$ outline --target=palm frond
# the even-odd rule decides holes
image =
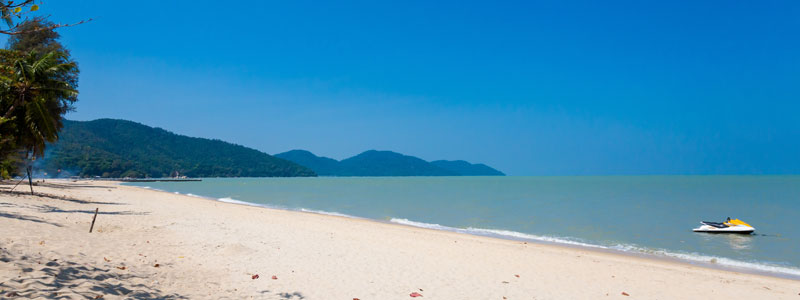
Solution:
[[[53,142],[57,139],[58,134],[52,114],[47,111],[46,106],[46,101],[43,97],[29,102],[26,108],[27,115],[26,118],[28,122],[37,135],[42,141]]]

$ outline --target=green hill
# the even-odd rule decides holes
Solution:
[[[440,161],[428,162],[419,158],[389,151],[380,151],[372,150],[366,151],[356,156],[339,161],[325,157],[319,157],[308,151],[302,150],[293,150],[275,155],[277,157],[292,161],[313,170],[321,176],[503,176],[503,173],[483,164],[472,164],[465,161]]]
[[[314,172],[307,168],[286,160],[274,157],[250,148],[221,141],[183,136],[130,121],[109,119],[100,119],[92,121],[65,121],[58,142],[49,146],[42,168],[51,175],[69,173],[80,176],[125,177],[168,177],[176,174],[192,177],[270,177],[315,176]]]
[[[450,161],[444,160],[439,160],[435,161],[432,161],[431,164],[446,170],[465,176],[504,176],[505,174],[499,171],[484,164],[472,164],[468,162],[461,160]]]
[[[340,166],[339,161],[330,158],[317,156],[310,152],[305,150],[293,150],[286,152],[274,155],[279,158],[294,162],[302,166],[304,166],[312,170],[317,174],[321,176],[337,176],[340,172]]]
[[[345,159],[340,162],[342,168],[340,176],[454,176],[458,174],[437,167],[419,158],[405,155],[389,151],[383,151],[369,150],[351,158]]]

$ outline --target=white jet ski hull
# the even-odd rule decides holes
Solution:
[[[694,232],[717,233],[728,233],[749,234],[756,230],[752,227],[741,225],[731,226],[723,228],[719,228],[705,224],[697,228],[693,229]]]

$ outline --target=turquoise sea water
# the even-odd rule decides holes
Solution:
[[[253,178],[205,179],[201,182],[153,182],[128,184],[167,191],[206,197],[232,202],[240,201],[270,207],[359,217],[424,227],[505,238],[573,244],[715,264],[728,267],[750,269],[800,279],[800,234],[797,225],[800,220],[800,176],[576,176],[572,177],[381,177]],[[691,232],[701,220],[722,221],[728,216],[741,219],[757,228],[754,235],[717,235]]]

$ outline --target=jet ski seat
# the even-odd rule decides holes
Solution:
[[[723,224],[725,223],[717,222],[702,221],[703,225],[704,224],[718,228],[726,228],[730,226]]]

